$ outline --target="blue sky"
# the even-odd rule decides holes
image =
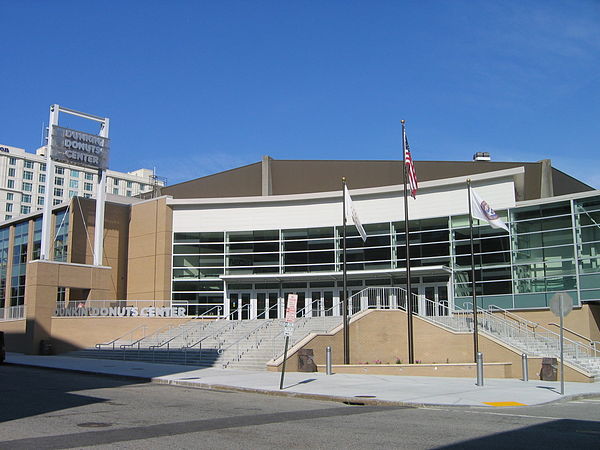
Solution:
[[[401,159],[400,119],[404,119],[415,160],[470,160],[475,151],[489,151],[494,161],[534,161],[551,157],[554,166],[599,188],[600,116],[600,0],[434,1],[107,1],[101,2],[0,0],[0,143],[34,150],[39,146],[42,124],[48,121],[48,106],[53,103],[111,118],[111,169],[125,171],[154,166],[171,184],[257,161],[265,154],[278,159]],[[60,124],[86,130],[87,124],[66,120]]]

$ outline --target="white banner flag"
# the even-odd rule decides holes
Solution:
[[[494,228],[502,228],[508,232],[509,230],[507,226],[498,215],[491,207],[490,205],[479,197],[473,189],[471,189],[471,199],[470,197],[472,214],[473,217],[487,222]]]
[[[353,202],[350,196],[349,191],[346,185],[344,185],[345,190],[344,193],[346,208],[346,220],[350,220],[351,218],[359,233],[364,243],[367,239],[367,235],[361,223],[356,209],[353,204]]]

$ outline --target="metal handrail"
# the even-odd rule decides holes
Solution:
[[[216,305],[199,315],[189,316],[187,317],[189,317],[193,320],[203,319],[209,316],[214,317],[214,315],[210,315],[209,313],[216,309],[218,312],[217,316],[216,314],[217,320],[221,319],[221,311],[224,307],[221,305]],[[190,304],[188,303],[175,303],[174,302],[173,307],[183,307],[190,306]]]
[[[160,328],[150,335],[148,336],[143,337],[140,339],[129,344],[123,344],[118,348],[124,349],[128,347],[132,347],[136,345],[137,344],[138,349],[140,348],[140,344],[144,339],[148,339],[154,336],[160,335],[161,334],[167,331],[180,327],[185,324],[189,322],[189,321],[182,324],[174,325],[170,325]]]
[[[248,340],[252,334],[256,333],[256,332],[262,328],[269,326],[273,323],[270,320],[260,324],[256,327],[255,327],[249,332],[225,348],[223,348],[219,349],[219,353],[222,354],[226,351],[230,349],[234,346],[239,346],[239,343],[244,340]],[[239,356],[239,348],[238,350],[238,358]]]
[[[125,337],[131,335],[137,330],[141,328],[145,330],[146,328],[147,330],[147,325],[140,325],[121,336],[109,342],[105,343],[97,343],[94,348],[101,349],[103,345],[104,346],[108,346],[112,345],[113,351],[115,348],[115,343]],[[144,330],[144,335],[141,339],[145,338],[145,332]]]
[[[589,342],[592,347],[596,348],[596,344],[600,344],[600,341],[595,341],[568,328],[563,326],[563,330],[573,334],[576,336]],[[555,327],[560,327],[560,325],[556,323],[550,323],[547,325],[557,326]]]
[[[224,325],[213,333],[209,335],[205,336],[194,343],[183,346],[182,349],[189,349],[194,347],[202,342],[207,339],[213,337],[215,337],[222,332],[225,328],[233,326],[235,327],[234,322],[229,322]]]
[[[514,322],[502,319],[485,309],[478,307],[478,317],[483,318],[481,323],[485,326],[485,320],[498,323],[517,331],[515,334],[525,335],[526,338],[533,339],[545,344],[554,354],[558,354],[559,349],[560,335],[540,325],[537,326],[535,331],[532,331],[527,328],[517,327]],[[577,360],[584,356],[592,357],[592,353],[596,357],[598,351],[594,346],[582,344],[582,343],[565,338],[562,339],[566,345],[566,358],[577,365]],[[464,304],[472,305],[472,303],[468,302]],[[523,348],[527,351],[529,349]]]
[[[491,304],[487,307],[492,313],[494,309],[503,313],[503,315],[524,324],[525,325],[531,327],[534,332],[539,325],[539,323],[534,322],[517,315],[507,310],[496,305]]]
[[[272,357],[275,358],[278,354],[275,349],[276,349],[275,342],[278,338],[281,338],[285,331],[282,329],[276,334],[271,338]],[[329,308],[322,310],[325,314],[317,317],[324,319],[328,317],[340,317],[338,316],[331,316],[325,315],[329,311],[333,311],[336,306],[333,306]],[[297,342],[296,339],[290,338],[290,345],[293,346]],[[307,321],[300,321],[296,322],[304,325]],[[305,316],[300,319],[303,319],[311,316]]]
[[[230,349],[234,345],[238,344],[238,355],[232,359],[236,360],[237,358],[238,362],[241,357],[239,350],[239,342],[244,339],[248,339],[252,334],[256,332],[260,329],[264,327],[270,327],[274,323],[276,319],[256,319],[259,320],[265,320],[265,322],[249,332],[244,336],[239,339],[228,347],[224,349],[220,348],[219,350],[219,354],[223,354],[225,351]],[[271,309],[279,308],[279,304],[274,304],[276,305],[271,306],[264,311],[266,313],[271,311]],[[226,363],[224,363],[225,368],[229,364],[230,360]],[[257,349],[260,344],[261,343],[257,342]],[[244,353],[248,350],[246,349]]]
[[[186,332],[185,327],[190,324],[192,320],[196,320],[200,319],[209,312],[216,308],[217,308],[220,313],[221,308],[220,304],[215,306],[201,315],[190,318],[189,320],[181,324],[173,325],[169,325],[161,328],[155,331],[152,335],[146,336],[136,341],[129,344],[125,344],[120,346],[121,349],[123,349],[137,345],[138,350],[140,349],[141,343],[144,339],[148,339],[154,336],[158,336],[167,332],[174,330],[180,330],[180,332],[166,341],[162,341],[161,343],[147,347],[150,349],[161,347],[166,343],[171,342],[172,340],[181,336]]]

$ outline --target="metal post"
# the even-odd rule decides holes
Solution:
[[[469,224],[470,234],[471,269],[472,287],[472,298],[473,320],[473,329],[474,351],[475,362],[479,353],[478,344],[478,330],[477,307],[475,272],[475,259],[474,254],[473,231],[473,221],[471,201],[471,180],[467,178],[468,196]]]
[[[522,380],[525,382],[529,381],[528,380],[528,358],[526,353],[523,353],[522,356]]]
[[[342,295],[343,321],[344,360],[344,364],[350,364],[349,337],[348,310],[349,310],[347,290],[347,272],[346,259],[347,255],[346,238],[346,225],[347,221],[346,214],[346,178],[342,177],[343,201],[343,274],[343,291]]]
[[[50,114],[48,132],[48,137],[46,147],[46,170],[45,191],[42,224],[42,231],[40,251],[40,260],[51,260],[50,252],[52,235],[51,229],[52,223],[52,207],[54,172],[54,165],[51,156],[51,151],[53,136],[53,127],[58,125],[59,113],[59,105],[53,104],[50,108]]]
[[[482,386],[484,385],[484,381],[483,376],[484,378],[483,369],[483,354],[480,352],[478,352],[476,357],[477,367],[477,381],[476,385],[478,386]]]
[[[103,261],[103,248],[104,226],[104,220],[106,189],[106,170],[98,170],[98,178],[96,196],[95,226],[94,239],[94,265],[102,265]],[[105,118],[104,122],[101,125],[100,136],[104,138],[108,138],[109,132],[109,119]]]
[[[405,239],[406,261],[406,277],[407,275],[406,288],[407,301],[406,303],[407,323],[408,357],[409,364],[414,364],[414,360],[413,317],[412,318],[413,313],[411,291],[411,278],[410,255],[409,221],[407,182],[406,155],[406,144],[405,121],[401,119],[402,127],[403,164],[403,183],[404,205]]]
[[[284,381],[285,369],[289,340],[289,336],[285,336],[285,341],[284,358],[283,360],[281,376],[280,381],[280,387],[279,385],[280,390],[282,390]]]
[[[328,375],[332,375],[332,350],[330,346],[326,346],[326,374]]]
[[[561,300],[559,304],[560,312],[560,375],[561,395],[564,395],[564,336],[564,329],[563,325],[564,317],[563,303]]]

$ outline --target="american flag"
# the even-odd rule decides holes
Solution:
[[[404,131],[404,163],[405,165],[411,192],[411,196],[416,199],[416,195],[418,187],[416,173],[414,165],[410,151],[407,137]]]

